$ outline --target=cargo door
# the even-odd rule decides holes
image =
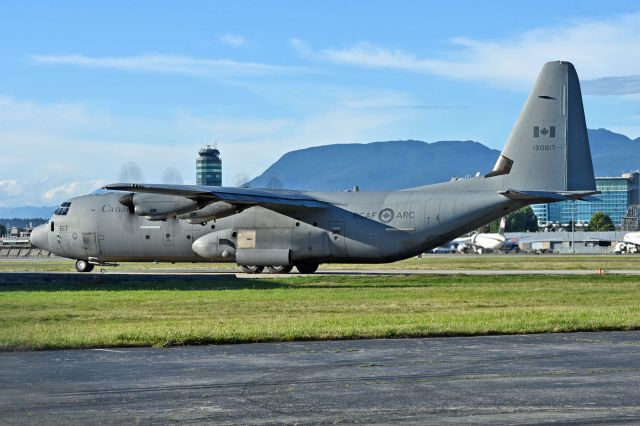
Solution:
[[[347,258],[346,248],[345,227],[345,221],[328,221],[328,227],[327,234],[329,238],[329,244],[331,256],[335,258]]]

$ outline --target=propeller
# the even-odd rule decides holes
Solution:
[[[134,162],[129,161],[124,163],[120,169],[117,176],[118,178],[118,182],[129,183],[144,183],[144,178],[142,172],[142,170],[138,164]]]
[[[117,176],[118,182],[127,183],[144,183],[145,179],[141,168],[136,162],[128,161],[121,166]],[[160,179],[162,184],[175,184],[180,185],[184,184],[184,179],[182,174],[176,167],[168,167],[163,172]]]
[[[169,167],[162,173],[161,180],[162,184],[169,184],[184,185],[184,180],[182,174],[177,168],[173,167]]]
[[[247,173],[241,172],[234,177],[233,181],[233,185],[234,187],[245,188],[249,188],[248,184],[250,180],[250,177]]]
[[[137,231],[138,224],[138,220],[134,220],[131,216],[135,216],[133,200],[134,193],[126,193],[119,198],[119,203],[129,208],[129,217],[123,216],[119,216],[120,226],[126,233],[131,234]],[[144,183],[145,179],[141,167],[136,163],[132,161],[128,161],[121,166],[117,176],[118,181],[124,183]],[[161,182],[165,184],[176,184],[180,185],[184,184],[184,180],[180,171],[174,167],[169,167],[161,174]]]
[[[279,190],[283,188],[282,182],[281,181],[278,177],[274,175],[269,180],[267,184],[267,189],[272,189]]]

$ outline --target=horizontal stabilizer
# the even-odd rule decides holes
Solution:
[[[545,202],[566,201],[571,200],[594,201],[599,200],[595,197],[591,196],[600,193],[600,191],[548,191],[526,190],[521,190],[509,189],[498,193],[510,199],[526,201],[530,203],[535,202],[541,203]]]

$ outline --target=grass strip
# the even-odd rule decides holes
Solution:
[[[640,329],[640,286],[634,276],[461,276],[335,276],[241,279],[231,278],[199,281],[102,283],[85,282],[16,284],[4,283],[0,285],[0,350],[25,350],[133,346],[162,346],[217,343],[393,337],[412,337]]]

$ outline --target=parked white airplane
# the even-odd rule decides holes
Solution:
[[[486,252],[499,250],[505,244],[506,240],[504,233],[506,222],[504,216],[500,222],[499,233],[475,233],[469,236],[457,238],[452,241],[452,244],[457,246],[456,250],[463,253],[467,253],[472,251],[478,254],[482,254]]]
[[[625,234],[622,242],[617,243],[614,250],[615,253],[635,253],[640,252],[640,232],[630,232]]]

